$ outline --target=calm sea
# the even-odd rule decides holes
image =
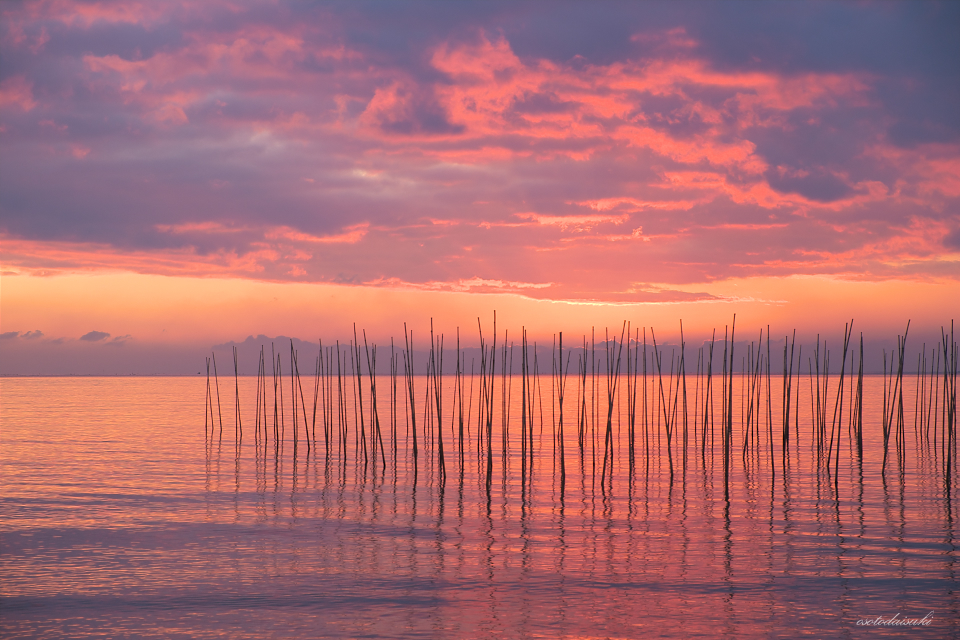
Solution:
[[[780,396],[772,395],[772,429],[763,395],[760,421],[744,452],[743,379],[735,380],[732,454],[725,486],[718,416],[704,443],[700,400],[689,402],[686,447],[679,417],[670,440],[674,471],[671,481],[662,414],[650,386],[646,411],[640,401],[631,463],[628,400],[619,394],[611,415],[612,463],[602,462],[607,420],[607,391],[597,390],[584,403],[575,380],[566,391],[562,475],[549,376],[533,412],[532,452],[521,445],[521,395],[519,376],[507,387],[494,381],[492,442],[478,441],[479,387],[468,398],[462,466],[452,381],[446,378],[439,425],[427,406],[427,379],[416,378],[417,463],[402,388],[395,422],[390,378],[378,380],[379,438],[372,434],[369,388],[362,394],[367,462],[357,436],[359,414],[354,387],[344,385],[343,406],[325,414],[322,396],[313,422],[314,382],[303,381],[304,402],[295,425],[286,380],[281,443],[275,440],[272,381],[268,392],[266,441],[255,424],[256,378],[239,379],[243,440],[236,446],[234,379],[219,381],[220,405],[212,437],[204,422],[205,378],[4,378],[0,438],[0,629],[4,638],[545,638],[960,637],[956,471],[947,480],[942,442],[918,438],[913,381],[906,388],[904,461],[893,450],[882,474],[882,381],[866,378],[863,459],[859,461],[851,435],[848,397],[834,424],[835,386],[829,395],[827,425],[842,435],[837,473],[818,463],[813,431],[812,387],[801,386],[799,422],[791,420],[789,457],[782,458]],[[445,480],[440,468],[437,429],[444,444]],[[908,626],[877,626],[878,619],[910,622]],[[586,406],[586,430],[579,434],[579,413]]]

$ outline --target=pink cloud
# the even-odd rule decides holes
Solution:
[[[32,85],[24,76],[13,76],[0,83],[0,108],[13,106],[23,111],[29,111],[33,109],[37,103],[33,96]]]
[[[613,197],[579,202],[575,204],[588,207],[597,211],[618,210],[623,210],[636,212],[648,209],[677,210],[687,210],[699,203],[698,201],[682,200],[670,200],[666,201],[654,200],[642,200],[630,197]]]
[[[343,233],[326,236],[315,236],[297,231],[288,227],[280,227],[269,230],[265,234],[266,238],[275,240],[282,239],[298,242],[325,244],[339,243],[354,244],[363,239],[369,228],[369,223],[362,223],[345,229]]]
[[[704,60],[674,59],[634,62],[576,68],[560,66],[545,60],[525,64],[515,55],[503,37],[493,43],[484,36],[477,45],[443,45],[434,52],[433,65],[454,81],[435,90],[451,121],[463,126],[462,139],[501,135],[506,132],[523,137],[566,141],[591,140],[588,150],[569,148],[554,151],[582,161],[595,153],[625,143],[633,147],[646,148],[681,164],[708,164],[759,176],[767,167],[750,141],[730,137],[730,128],[722,124],[731,117],[740,118],[739,126],[755,125],[772,113],[819,105],[832,106],[842,99],[861,104],[868,85],[857,77],[832,74],[808,74],[794,79],[767,73],[722,73],[710,69]],[[642,112],[644,96],[673,97],[686,102],[680,113],[686,117],[695,115],[710,127],[704,133],[685,140],[651,126],[649,117]],[[541,113],[518,113],[516,108],[531,96],[545,96],[565,108]],[[691,88],[724,90],[729,96],[715,105],[688,97]]]

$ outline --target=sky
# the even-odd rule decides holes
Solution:
[[[209,349],[260,336],[350,340],[354,323],[381,344],[403,336],[403,323],[424,336],[432,317],[439,331],[476,342],[477,319],[518,336],[523,326],[543,342],[559,331],[578,337],[596,327],[655,327],[667,341],[683,330],[696,342],[736,320],[743,332],[840,337],[851,318],[870,344],[894,345],[910,319],[912,340],[932,343],[960,310],[960,12],[957,3],[825,2],[168,2],[5,2],[0,11],[0,373],[195,373]]]

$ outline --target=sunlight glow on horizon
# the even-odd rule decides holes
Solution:
[[[516,336],[525,327],[532,339],[546,340],[559,331],[578,338],[594,328],[618,329],[627,320],[636,328],[652,327],[666,338],[677,339],[681,320],[687,337],[701,340],[730,323],[735,312],[739,329],[752,332],[770,325],[778,333],[796,329],[803,338],[825,331],[839,332],[852,317],[858,330],[873,338],[887,338],[901,332],[907,320],[934,333],[955,313],[954,300],[960,298],[960,286],[953,282],[920,284],[900,281],[865,283],[811,276],[737,279],[688,287],[692,290],[709,286],[718,299],[680,302],[617,303],[537,300],[514,294],[486,294],[301,283],[270,283],[247,279],[193,278],[116,273],[64,275],[47,277],[7,276],[3,278],[2,333],[41,330],[46,341],[71,341],[94,329],[150,343],[208,344],[242,340],[249,335],[285,335],[309,341],[318,338],[348,340],[354,323],[379,340],[402,336],[404,322],[419,333],[428,329],[431,317],[437,329],[450,335],[459,327],[468,345],[476,341],[477,318],[486,326],[496,311],[500,331],[507,329]]]

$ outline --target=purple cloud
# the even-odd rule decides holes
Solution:
[[[6,178],[0,201],[4,262],[23,271],[123,269],[140,272],[455,289],[467,281],[521,283],[522,296],[642,301],[652,293],[637,282],[676,284],[752,275],[843,274],[870,279],[959,275],[943,257],[957,250],[954,230],[960,227],[960,47],[949,28],[960,16],[953,4],[857,5],[611,4],[599,9],[576,3],[545,5],[403,3],[402,8],[375,3],[316,5],[248,3],[235,10],[202,3],[89,4],[13,5],[4,8],[0,89],[0,170]],[[616,217],[584,226],[578,220],[602,214]]]

